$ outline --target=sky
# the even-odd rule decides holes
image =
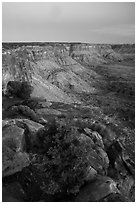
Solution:
[[[99,43],[135,43],[135,2],[69,2],[14,2],[2,2],[2,41],[5,42],[32,41],[59,42],[76,42]]]

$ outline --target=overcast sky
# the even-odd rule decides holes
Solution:
[[[131,2],[113,2],[105,2],[107,3],[99,2],[81,2],[83,3],[77,2],[78,3],[70,2],[52,3],[44,2],[40,3],[32,2],[23,2],[13,2],[15,3],[7,2],[3,2],[2,5],[2,39],[4,42],[9,41],[57,41],[78,42],[101,43],[135,43],[135,3]]]

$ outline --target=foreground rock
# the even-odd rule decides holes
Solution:
[[[22,169],[30,164],[29,157],[29,155],[23,151],[25,148],[25,138],[24,131],[23,129],[18,127],[15,124],[14,126],[10,126],[3,130],[2,147],[2,175],[3,177],[15,174],[17,172],[21,171]]]
[[[28,152],[31,148],[32,150],[34,146],[37,145],[38,141],[37,135],[38,131],[39,131],[45,127],[39,123],[33,121],[28,119],[9,119],[11,120],[7,120],[3,121],[3,127],[5,127],[5,131],[3,131],[4,136],[6,134],[9,136],[7,137],[12,137],[12,136],[8,130],[9,128],[12,132],[14,130],[14,126],[16,125],[16,129],[23,131],[23,138],[20,142],[22,146],[24,142],[24,147],[21,149]],[[18,132],[16,132],[17,139],[19,137]]]
[[[11,148],[13,149],[11,150],[19,151],[23,151],[25,147],[25,140],[24,129],[20,128],[19,127],[15,125],[12,125],[8,127],[3,130],[3,135],[2,142],[3,140],[3,145],[8,147]]]
[[[47,201],[59,201],[62,197],[66,196],[66,198],[71,195],[74,197],[72,201],[79,202],[92,202],[118,199],[120,202],[124,197],[127,201],[134,184],[134,181],[132,168],[133,163],[128,161],[129,159],[123,152],[123,148],[120,142],[114,139],[114,134],[110,133],[112,137],[109,138],[110,131],[106,131],[106,127],[102,125],[93,123],[94,124],[88,123],[83,124],[83,127],[77,127],[66,122],[66,119],[54,119],[51,123],[47,122],[44,126],[41,124],[28,119],[12,119],[3,121],[3,177],[14,176],[14,182],[19,183],[27,198],[27,201],[38,201],[42,200]],[[130,179],[125,180],[123,176]],[[12,185],[8,183],[3,183],[8,185]],[[14,201],[11,195],[10,199]],[[119,189],[116,187],[118,183]]]
[[[11,183],[7,185],[3,185],[2,188],[2,202],[21,202],[26,201],[26,197],[27,198],[25,193],[24,190],[23,190],[21,185],[17,182],[12,182],[14,183]]]
[[[85,185],[87,186],[82,187],[78,195],[75,200],[75,202],[96,202],[103,198],[109,196],[107,195],[119,193],[118,188],[117,190],[116,184],[111,178],[103,176],[99,176],[99,177],[94,180],[96,181],[93,181],[89,184]]]

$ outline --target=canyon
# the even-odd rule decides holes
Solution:
[[[60,202],[58,201],[71,202],[115,202],[134,201],[135,197],[135,90],[135,44],[121,44],[117,45],[105,44],[73,43],[22,42],[18,43],[2,43],[2,131],[3,135],[2,138],[3,196],[3,201],[27,201]]]

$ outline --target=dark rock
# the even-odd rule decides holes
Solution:
[[[36,166],[29,165],[29,166],[25,168],[20,172],[19,172],[17,181],[21,184],[22,188],[26,195],[27,199],[27,201],[32,202],[30,201],[35,202],[36,202],[40,200],[43,192],[41,186],[42,188],[42,183],[47,181],[44,181],[42,176],[40,175],[39,174],[39,173],[35,167]]]
[[[124,196],[119,193],[113,193],[104,198],[98,201],[101,202],[128,202],[129,200],[124,197]]]
[[[113,193],[114,194],[119,192],[116,186],[116,184],[111,178],[103,176],[98,176],[95,181],[92,181],[91,183],[84,186],[81,189],[75,200],[75,202],[96,202],[100,200]]]
[[[17,182],[12,182],[14,183],[4,184],[2,187],[2,202],[21,202],[26,201],[27,197],[26,199],[26,195],[23,189],[22,190],[22,186]]]
[[[123,149],[119,141],[116,141],[114,142],[108,147],[106,151],[109,159],[110,160],[110,164],[113,165],[111,166],[115,168],[115,162],[116,160],[119,156],[120,155],[122,154]]]

